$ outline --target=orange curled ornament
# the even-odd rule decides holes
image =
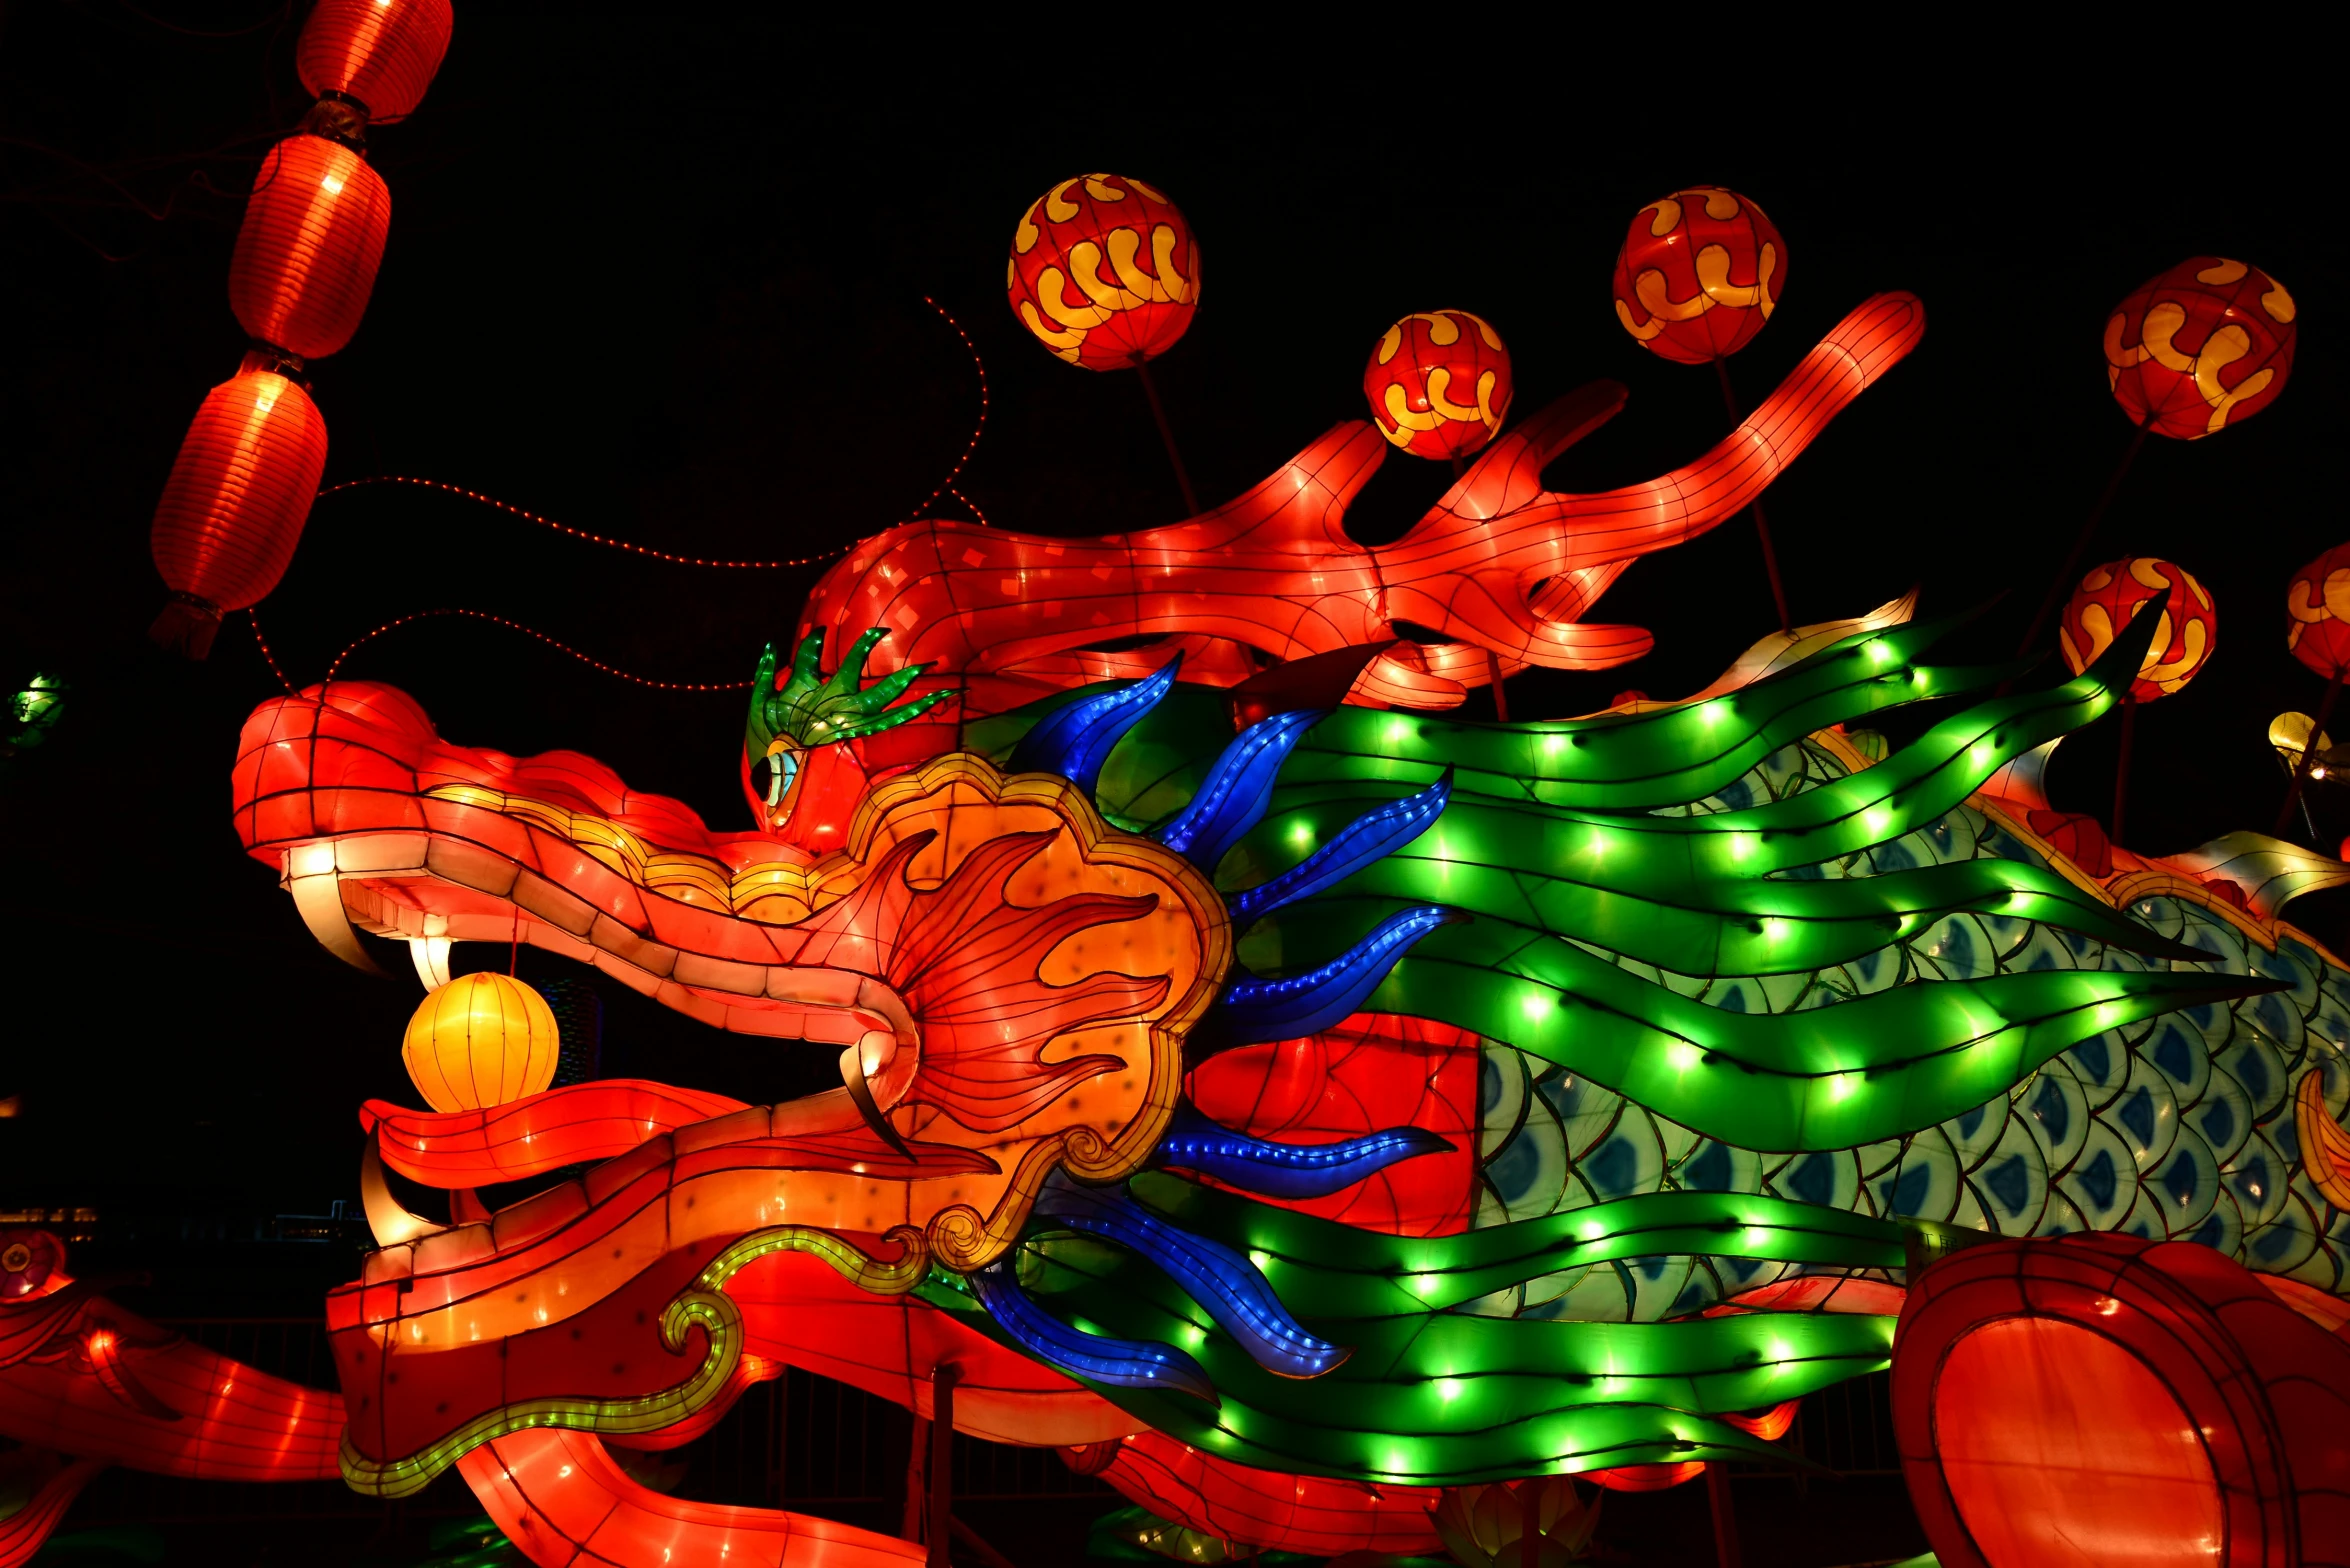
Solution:
[[[2212,434],[2266,406],[2280,394],[2289,375],[2295,349],[2297,307],[2289,292],[2260,269],[2225,258],[2196,256],[2164,272],[2121,301],[2106,323],[2103,341],[2109,384],[2117,401],[2133,421],[2172,439],[2191,440]]]
[[[1615,309],[1624,329],[1660,358],[1697,365],[1722,359],[1744,347],[1764,327],[1784,289],[1787,261],[1784,239],[1762,210],[1747,198],[1719,187],[1692,187],[1649,204],[1634,217],[1617,260],[1614,278]]]
[[[1483,448],[1499,431],[1515,390],[1509,353],[1498,333],[1484,319],[1466,311],[1441,310],[1407,316],[1390,327],[1375,346],[1364,373],[1364,391],[1381,434],[1392,444],[1417,456],[1439,460],[1465,457]]]
[[[2060,652],[2076,676],[2104,652],[2142,604],[2159,597],[2161,619],[2129,695],[2131,701],[2146,702],[2179,692],[2207,662],[2217,645],[2214,600],[2199,581],[2182,567],[2159,558],[2139,557],[2108,562],[2089,571],[2066,605],[2060,627]]]
[[[1016,228],[1006,274],[1009,303],[1027,329],[1058,357],[1086,369],[1103,370],[1135,367],[1172,347],[1190,326],[1200,295],[1199,249],[1185,218],[1164,194],[1132,178],[1096,173],[1065,180],[1032,203]]]
[[[2322,677],[2337,678],[2350,671],[2350,543],[2329,550],[2296,572],[2288,588],[2288,646],[2299,661]]]

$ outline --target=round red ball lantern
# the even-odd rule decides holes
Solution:
[[[1633,337],[1663,359],[1696,365],[1722,359],[1744,347],[1765,325],[1783,291],[1788,261],[1783,238],[1760,208],[1738,193],[1716,187],[1693,187],[1651,203],[1635,216],[1617,260],[1613,285],[1618,320]]]
[[[1374,347],[1364,374],[1364,392],[1380,431],[1391,443],[1418,456],[1434,459],[1462,458],[1482,448],[1498,433],[1514,392],[1510,356],[1498,333],[1483,319],[1464,310],[1415,313],[1392,325]]]
[[[1025,326],[1058,357],[1090,370],[1136,367],[1172,347],[1190,326],[1200,297],[1199,247],[1181,213],[1164,194],[1132,178],[1096,173],[1064,181],[1031,204],[1016,229],[1006,275],[1010,304]]]
[[[2133,422],[2173,439],[2198,440],[2256,412],[2280,395],[2289,375],[2295,349],[2296,307],[2290,292],[2259,269],[2225,258],[2196,257],[2167,270],[2124,299],[2105,324],[2104,350],[2112,393]]]
[[[302,133],[279,143],[264,160],[230,263],[230,299],[240,325],[251,336],[307,360],[334,353],[348,343],[366,309],[388,232],[390,201],[386,185],[357,151],[324,137]]]
[[[2325,552],[2295,573],[2288,589],[2288,644],[2295,657],[2315,673],[2335,680],[2350,672],[2350,543]]]
[[[2069,668],[2077,676],[2106,650],[2144,602],[2161,599],[2160,620],[2129,695],[2135,702],[2148,702],[2181,690],[2207,662],[2216,647],[2216,611],[2210,594],[2186,569],[2155,557],[2126,558],[2101,565],[2088,572],[2066,605],[2060,624],[2060,649]]]
[[[421,101],[447,50],[453,22],[450,0],[320,0],[304,26],[297,48],[297,71],[304,88],[317,98],[334,93],[364,105],[369,122],[380,124],[407,116]]]
[[[274,588],[291,560],[328,455],[325,422],[300,383],[270,369],[248,368],[209,392],[185,437],[154,517],[150,541],[155,562],[174,596],[150,632],[157,641],[195,658],[205,657],[222,613],[254,605]]]

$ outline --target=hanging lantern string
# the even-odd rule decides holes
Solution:
[[[954,315],[930,295],[923,295],[923,302],[935,311],[955,333],[971,356],[978,382],[979,410],[973,430],[962,452],[936,488],[913,510],[912,517],[919,518],[943,494],[950,494],[973,514],[982,525],[986,526],[984,515],[955,487],[955,482],[973,455],[983,435],[989,412],[989,387],[984,363],[973,341]]]
[[[347,645],[329,667],[324,680],[331,682],[352,653],[373,639],[414,622],[441,617],[459,617],[495,624],[524,634],[610,676],[648,688],[673,691],[704,692],[749,690],[757,683],[753,680],[713,683],[674,682],[643,677],[611,665],[538,630],[505,617],[472,609],[451,607],[415,612],[377,626]]]
[[[576,539],[675,564],[718,569],[782,570],[809,566],[835,558],[849,549],[848,544],[802,558],[765,560],[704,558],[673,553],[580,529],[461,486],[427,478],[398,475],[380,475],[345,481],[318,491],[321,498],[347,490],[376,485],[404,485],[439,491],[495,508],[510,515]]]
[[[257,614],[253,608],[248,607],[246,614],[257,645],[271,670],[288,695],[296,694],[296,689],[277,660],[258,623]]]

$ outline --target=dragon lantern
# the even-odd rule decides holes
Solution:
[[[2124,1535],[2205,1508],[2227,1549],[2322,1538],[2329,1423],[2350,1399],[2342,1297],[2350,1254],[2350,971],[2274,915],[2309,873],[2258,840],[2154,862],[2110,846],[2085,870],[2037,784],[2051,746],[2119,701],[2155,632],[2142,616],[2061,684],[1929,660],[1952,622],[1913,623],[1908,606],[1770,638],[1696,697],[1514,726],[1444,716],[1488,666],[1605,667],[1645,649],[1647,634],[1579,620],[1624,565],[1733,516],[1923,330],[1916,301],[1887,295],[1856,311],[1731,438],[1675,474],[1597,497],[1543,491],[1542,465],[1621,406],[1621,388],[1587,388],[1494,441],[1412,534],[1376,550],[1348,542],[1339,519],[1387,447],[1367,424],[1342,424],[1241,499],[1170,529],[1057,541],[926,519],[861,542],[810,596],[789,668],[761,659],[740,764],[753,830],[722,832],[574,752],[527,759],[451,744],[393,687],[343,680],[267,702],[245,724],[233,776],[235,829],[331,950],[370,963],[356,931],[417,943],[529,942],[713,1026],[836,1054],[840,1087],[772,1106],[644,1079],[579,1083],[451,1111],[363,1106],[372,1255],[327,1304],[342,1391],[203,1396],[177,1348],[50,1268],[0,1311],[0,1425],[46,1449],[191,1471],[222,1450],[152,1435],[286,1431],[281,1464],[399,1497],[455,1466],[521,1550],[540,1562],[905,1562],[920,1546],[796,1514],[678,1502],[631,1481],[610,1449],[683,1443],[788,1364],[931,1411],[946,1368],[960,1431],[1057,1448],[1175,1525],[1273,1550],[1433,1551],[1487,1483],[1568,1473],[1628,1488],[1673,1483],[1710,1461],[1775,1457],[1791,1400],[1893,1362],[1912,1485],[1947,1564],[2002,1518]],[[2047,1434],[2125,1381],[2131,1432],[2205,1434],[2208,1468],[2051,1487],[2082,1454],[2046,1446],[2022,1478],[1984,1434]],[[1870,716],[1931,699],[1954,711],[1897,751],[1863,728]],[[460,1197],[446,1225],[394,1202],[383,1168]],[[1291,687],[1260,675],[1331,654],[1338,673]],[[513,1182],[541,1190],[477,1218],[473,1189]],[[1398,645],[1398,618],[1460,640]],[[2003,1345],[2035,1371],[2003,1391]]]

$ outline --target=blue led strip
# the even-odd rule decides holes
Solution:
[[[1468,916],[1440,906],[1416,906],[1391,915],[1345,955],[1306,973],[1277,980],[1247,979],[1229,985],[1222,1002],[1222,1032],[1226,1043],[1235,1044],[1297,1039],[1336,1025],[1355,1012],[1407,951],[1420,939],[1441,925],[1463,923]]]
[[[1434,824],[1449,800],[1453,771],[1449,765],[1439,780],[1426,789],[1359,816],[1302,861],[1256,887],[1227,896],[1226,902],[1236,925],[1254,919],[1290,903],[1328,889],[1356,871],[1404,847]]]
[[[1316,1377],[1341,1363],[1351,1351],[1309,1333],[1290,1315],[1256,1265],[1222,1244],[1187,1233],[1132,1201],[1121,1189],[1083,1187],[1056,1174],[1041,1193],[1035,1212],[1045,1221],[1109,1239],[1149,1260],[1198,1303],[1256,1362],[1279,1375],[1297,1378]]]
[[[1220,1403],[1210,1379],[1196,1361],[1183,1351],[1161,1343],[1110,1338],[1090,1334],[1059,1321],[1035,1303],[1019,1285],[1005,1257],[965,1276],[971,1289],[990,1317],[1027,1351],[1046,1362],[1090,1381],[1117,1387],[1163,1388],[1192,1395],[1214,1405]]]
[[[1154,1151],[1156,1164],[1194,1171],[1243,1191],[1289,1200],[1321,1197],[1341,1190],[1403,1160],[1452,1148],[1449,1140],[1419,1127],[1400,1127],[1330,1144],[1304,1145],[1273,1142],[1222,1127],[1187,1104],[1179,1106],[1170,1129]]]
[[[1222,750],[1191,802],[1157,834],[1161,842],[1210,874],[1233,845],[1261,820],[1268,808],[1275,778],[1297,742],[1328,710],[1294,710],[1273,715],[1247,728]]]
[[[1182,658],[1179,650],[1162,669],[1145,679],[1063,706],[1032,728],[1019,742],[1009,762],[1010,773],[1042,772],[1063,775],[1092,795],[1102,767],[1117,742],[1166,695],[1176,678]]]

